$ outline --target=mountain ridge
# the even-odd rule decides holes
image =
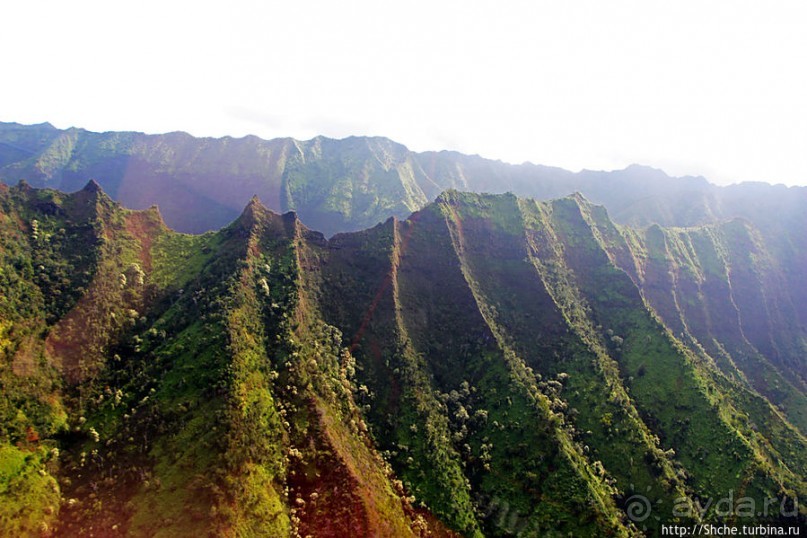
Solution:
[[[511,164],[453,151],[412,152],[402,145],[384,137],[349,137],[339,140],[318,136],[304,142],[289,138],[265,140],[250,134],[244,137],[196,138],[181,131],[159,135],[130,132],[96,133],[79,128],[63,129],[0,122],[0,144],[27,152],[27,159],[7,152],[0,154],[0,181],[12,183],[24,178],[36,187],[52,187],[67,191],[76,190],[90,178],[100,178],[106,191],[130,208],[144,208],[156,203],[164,209],[166,221],[179,231],[198,232],[221,227],[235,218],[251,195],[258,193],[274,211],[298,210],[305,224],[330,236],[339,231],[356,231],[384,221],[389,215],[404,218],[448,188],[495,193],[511,191],[519,195],[543,199],[556,198],[579,190],[596,203],[605,204],[619,223],[639,224],[688,225],[703,223],[679,210],[678,215],[649,215],[634,205],[660,198],[658,204],[686,205],[692,190],[704,197],[699,203],[719,219],[751,211],[730,192],[752,188],[753,184],[718,187],[699,177],[673,178],[656,169],[636,164],[613,172],[583,170],[575,173],[555,167],[529,163]],[[783,187],[789,193],[807,197],[807,188]],[[188,209],[181,209],[177,197],[183,197]],[[199,212],[207,213],[207,221],[197,221]],[[769,186],[768,191],[777,193],[779,186]],[[621,199],[613,196],[616,189]]]
[[[92,180],[72,194],[20,184],[0,189],[0,410],[1,528],[10,534],[216,535],[276,535],[487,536],[567,534],[629,536],[657,533],[663,523],[698,522],[804,525],[807,461],[807,397],[797,374],[804,372],[804,304],[789,283],[799,277],[799,259],[790,259],[796,230],[778,240],[752,220],[734,220],[686,228],[654,226],[637,229],[613,223],[607,210],[578,193],[551,201],[446,190],[403,220],[393,215],[369,229],[326,236],[308,228],[297,212],[275,213],[254,192],[232,223],[201,235],[178,234],[165,224],[158,208],[126,210]],[[719,515],[712,504],[728,495],[761,503],[775,498],[776,512]],[[306,159],[339,149],[326,143],[300,150]],[[652,506],[647,518],[636,518],[637,494]]]

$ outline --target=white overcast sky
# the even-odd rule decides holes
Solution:
[[[378,1],[119,1],[10,0],[0,5],[0,121],[49,122],[61,128],[75,126],[95,130],[135,130],[153,133],[181,130],[200,136],[255,134],[264,138],[367,135],[387,136],[417,151],[451,149],[515,163],[529,161],[572,169],[620,169],[632,163],[652,165],[675,175],[702,175],[719,184],[753,180],[807,185],[807,3],[800,1],[681,0],[673,1]]]

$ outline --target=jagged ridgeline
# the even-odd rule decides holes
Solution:
[[[628,229],[614,225],[603,210],[577,195],[549,202],[449,191],[406,220],[391,219],[371,229],[326,238],[305,228],[293,213],[275,215],[254,198],[236,221],[217,232],[189,236],[169,230],[157,210],[127,211],[91,183],[73,195],[21,185],[0,188],[0,535],[113,536],[633,536],[658,534],[662,523],[699,521],[804,525],[807,466],[804,339],[799,306],[787,292],[783,245],[767,246],[751,223],[739,220],[704,227]]]

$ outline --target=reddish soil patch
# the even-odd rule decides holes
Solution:
[[[312,426],[311,439],[316,451],[316,460],[305,463],[297,462],[290,477],[290,501],[300,518],[299,533],[302,536],[310,535],[339,538],[345,536],[371,536],[375,535],[368,520],[368,514],[362,495],[360,483],[355,474],[341,457],[326,431],[328,427],[320,410],[312,400],[308,406],[313,415],[320,419]]]
[[[148,273],[152,270],[152,256],[151,252],[153,239],[163,224],[152,214],[151,210],[131,212],[126,219],[126,231],[139,241],[140,247],[139,257],[144,271]]]

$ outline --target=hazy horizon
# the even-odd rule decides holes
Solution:
[[[636,166],[660,171],[672,179],[689,178],[701,178],[716,186],[725,186],[738,185],[744,183],[760,183],[774,186],[783,185],[787,187],[803,187],[807,185],[788,185],[782,182],[775,182],[759,180],[750,180],[719,183],[702,174],[689,174],[675,175],[661,167],[639,162],[630,163],[621,168],[606,169],[586,168],[571,169],[547,163],[527,161],[519,162],[512,162],[483,154],[473,153],[466,153],[458,150],[447,148],[428,148],[420,150],[415,150],[403,142],[381,135],[370,135],[354,134],[338,137],[318,134],[308,138],[298,138],[290,136],[280,136],[268,138],[252,133],[240,135],[200,136],[181,129],[168,130],[160,132],[137,131],[99,130],[90,129],[77,125],[56,125],[52,122],[44,121],[38,124],[48,124],[59,130],[77,129],[95,133],[112,132],[135,132],[150,136],[157,136],[175,133],[182,133],[197,138],[222,139],[228,138],[239,139],[250,137],[256,137],[266,140],[289,138],[305,142],[319,137],[334,140],[343,140],[351,138],[384,138],[401,145],[416,153],[437,152],[455,152],[492,161],[502,162],[508,165],[519,166],[523,165],[542,166],[553,168],[559,168],[573,173],[588,172],[618,172]],[[0,123],[15,123],[27,126],[32,126],[36,124],[27,124],[12,120],[0,119]]]
[[[49,122],[60,127],[75,125],[94,131],[187,132],[195,136],[315,137],[384,136],[417,151],[446,149],[512,163],[530,162],[572,170],[620,170],[635,162],[663,170],[673,176],[702,176],[717,184],[755,181],[807,185],[807,99],[803,94],[807,73],[794,67],[805,63],[807,8],[795,1],[772,4],[685,1],[672,4],[578,1],[562,3],[516,1],[503,6],[494,3],[416,2],[400,6],[362,0],[347,5],[316,1],[277,5],[248,0],[222,5],[212,2],[173,2],[169,5],[151,0],[126,7],[93,0],[67,4],[41,0],[2,6],[0,13],[10,23],[0,38],[6,51],[9,81],[0,88],[0,117],[23,123]]]

